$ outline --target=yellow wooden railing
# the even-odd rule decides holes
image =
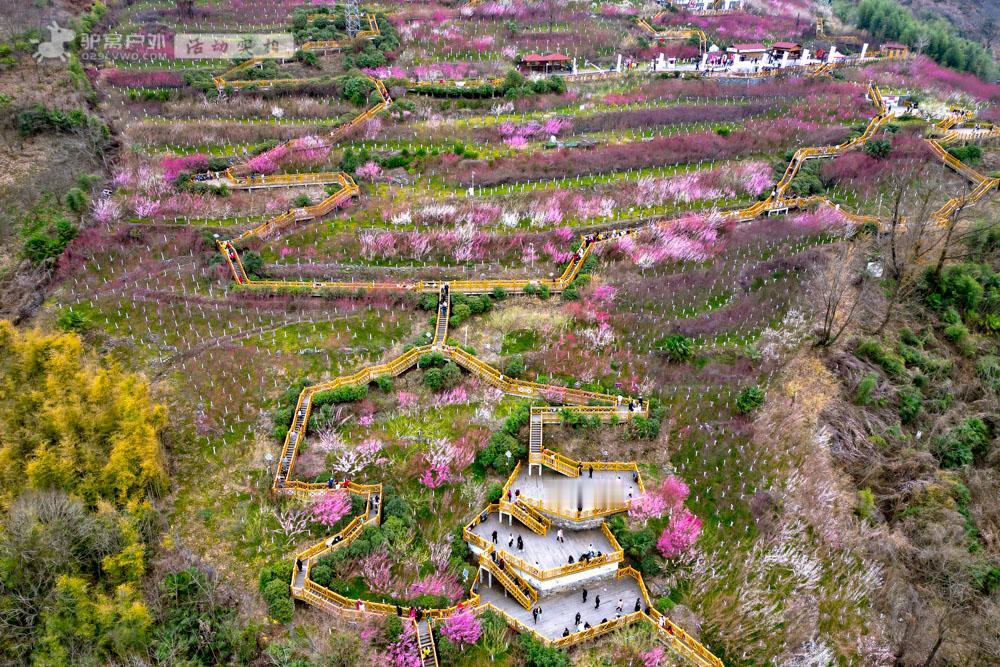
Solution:
[[[493,561],[491,556],[484,552],[480,557],[480,566],[486,570],[526,609],[531,609],[538,601],[538,591],[512,569],[511,558],[505,553],[497,557],[504,560],[505,565],[503,569]]]
[[[368,24],[368,28],[357,33],[353,39],[341,40],[312,40],[304,42],[299,48],[306,51],[325,51],[338,50],[352,45],[353,41],[357,39],[370,39],[381,35],[380,29],[375,18],[372,14],[366,14]],[[314,15],[310,15],[310,20],[314,20],[313,18],[327,17],[330,15],[324,14],[318,14]]]
[[[499,511],[505,513],[509,514],[520,521],[523,525],[536,534],[544,536],[551,525],[551,520],[539,514],[533,509],[519,501],[511,502],[502,499],[499,503]]]
[[[639,18],[637,21],[638,26],[644,31],[654,37],[660,39],[689,39],[693,37],[698,38],[700,50],[704,51],[707,46],[707,34],[702,30],[695,27],[675,27],[656,29],[645,18]]]
[[[817,38],[837,42],[855,44],[861,44],[862,40],[858,37],[851,35],[830,36],[825,33],[825,17],[821,16],[817,16],[816,21],[816,34]]]

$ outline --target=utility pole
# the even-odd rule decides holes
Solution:
[[[346,29],[350,37],[355,37],[361,29],[361,14],[358,0],[347,0],[345,3],[345,9]]]

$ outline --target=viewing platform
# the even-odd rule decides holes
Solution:
[[[496,511],[488,513],[486,521],[478,521],[467,527],[466,538],[476,555],[495,550],[497,560],[503,559],[507,567],[512,568],[539,591],[545,592],[578,585],[582,582],[612,574],[624,557],[622,550],[606,526],[577,530],[564,530],[560,542],[558,528],[552,528],[543,535],[537,534],[509,516]],[[496,544],[491,540],[494,531],[498,534]]]
[[[535,623],[530,609],[525,609],[512,596],[506,595],[504,589],[498,586],[490,587],[483,581],[478,582],[481,603],[491,605],[504,615],[553,642],[562,641],[564,631],[568,629],[571,634],[566,639],[577,639],[578,628],[575,622],[576,612],[581,614],[581,625],[590,624],[591,631],[603,623],[610,623],[619,619],[616,607],[620,598],[623,605],[622,618],[634,612],[636,600],[640,599],[640,607],[644,610],[645,604],[639,584],[631,577],[616,577],[612,575],[580,587],[548,595],[539,599],[538,604],[542,610]],[[587,601],[583,603],[582,592],[584,588],[588,591]],[[600,606],[595,608],[596,597],[600,597]]]
[[[643,491],[637,471],[600,469],[601,463],[582,462],[582,473],[577,477],[569,477],[544,467],[530,475],[527,465],[521,468],[509,486],[513,494],[520,490],[521,502],[549,517],[558,525],[574,522],[594,520],[625,511],[630,500],[639,496]],[[591,464],[594,468],[591,477]]]

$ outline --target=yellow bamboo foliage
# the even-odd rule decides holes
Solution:
[[[0,321],[0,508],[6,507],[23,488],[58,488],[79,496],[92,505],[102,498],[121,506],[161,493],[167,486],[166,465],[159,434],[166,421],[166,408],[152,401],[148,382],[142,376],[128,372],[87,352],[77,334],[52,334],[36,330],[18,331],[8,322]]]
[[[37,666],[62,667],[77,664],[73,656],[101,654],[123,658],[147,645],[153,618],[135,587],[126,583],[115,588],[113,595],[107,595],[95,589],[80,577],[64,575],[57,580],[52,596],[52,603],[42,614],[42,631],[37,649],[32,656],[32,663]]]

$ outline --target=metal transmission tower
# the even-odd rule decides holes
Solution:
[[[361,14],[358,0],[346,0],[345,5],[345,9],[346,29],[350,37],[354,38],[361,29]]]

